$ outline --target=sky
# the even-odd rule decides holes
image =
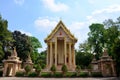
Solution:
[[[0,13],[2,17],[8,21],[8,29],[11,31],[17,30],[30,36],[34,36],[34,37],[38,38],[42,45],[42,48],[38,50],[41,51],[46,50],[47,46],[44,41],[44,40],[51,32],[56,26],[59,21],[62,20],[65,25],[78,40],[78,41],[75,46],[76,49],[78,49],[79,44],[84,42],[88,38],[89,26],[93,23],[103,23],[103,21],[110,19],[116,20],[120,15],[120,0],[0,0]]]

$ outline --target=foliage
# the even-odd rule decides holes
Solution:
[[[43,72],[45,73],[41,73],[41,77],[51,77],[51,73],[47,72]]]
[[[120,39],[116,39],[115,42],[115,43],[112,48],[112,52],[114,53],[113,57],[114,56],[116,64],[116,70],[117,76],[120,76]]]
[[[55,65],[52,65],[50,69],[51,70],[54,75],[56,71],[56,69]]]
[[[102,77],[102,73],[100,72],[92,72],[91,75],[93,77]]]
[[[65,76],[65,75],[68,70],[66,65],[64,64],[61,69],[62,73],[63,71],[63,76]]]
[[[58,72],[56,72],[53,76],[53,77],[57,77],[58,78],[62,77],[62,73]]]
[[[38,64],[35,68],[37,75],[40,76],[41,70],[41,66],[39,65]]]
[[[16,72],[16,75],[14,76],[19,77],[23,77],[25,73],[21,71]]]
[[[31,71],[31,66],[27,65],[25,67],[26,75],[28,75]]]
[[[96,53],[96,56],[95,54],[97,61],[99,59],[99,55],[100,57],[102,52],[102,47],[103,47],[105,43],[104,34],[105,29],[103,24],[95,23],[97,24],[93,24],[89,26],[90,32],[88,33],[89,39],[88,37],[88,41],[91,47],[92,51],[92,53]]]
[[[35,64],[37,64],[41,65],[41,68],[44,69],[46,64],[46,50],[44,51],[42,51],[39,55],[37,59]]]
[[[89,76],[88,72],[81,72],[80,75],[80,77],[88,77]]]
[[[76,67],[76,76],[80,76],[79,75],[81,68],[78,64]]]
[[[30,72],[28,75],[28,77],[37,77],[39,75],[35,72]]]
[[[30,42],[32,47],[31,58],[34,64],[35,63],[36,65],[37,59],[39,56],[38,48],[41,48],[42,46],[39,40],[35,37],[33,37],[29,36]]]
[[[29,57],[27,56],[31,53],[32,49],[29,37],[27,35],[23,34],[19,31],[14,31],[13,34],[13,38],[15,39],[14,46],[16,46],[16,48],[18,55],[22,61],[24,61]]]
[[[93,57],[93,54],[89,53],[85,52],[87,53],[78,51],[76,53],[76,65],[82,66],[81,67],[82,69],[86,68],[91,62]]]
[[[101,57],[102,53],[102,49],[105,48],[107,48],[108,52],[109,55],[113,57],[111,58],[114,58],[116,63],[116,69],[117,75],[119,75],[120,77],[119,73],[120,75],[120,65],[119,67],[120,62],[118,58],[119,56],[120,58],[119,51],[120,49],[119,48],[120,44],[119,43],[120,39],[119,41],[120,37],[120,17],[115,21],[114,21],[111,19],[106,20],[102,23],[104,24],[98,24],[100,23],[90,25],[89,28],[90,28],[90,32],[87,34],[89,35],[88,39],[88,43],[89,43],[91,47],[90,47],[92,51],[92,53],[96,53],[95,56],[97,60]]]
[[[13,40],[11,32],[8,30],[8,21],[1,18],[3,17],[0,15],[0,62],[1,62],[3,58],[7,58],[9,54],[10,56],[11,52],[8,52],[11,50],[12,42],[15,40]]]

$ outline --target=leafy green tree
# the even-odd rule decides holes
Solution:
[[[32,46],[32,49],[31,58],[34,64],[35,63],[37,62],[37,59],[39,56],[38,48],[41,48],[42,46],[40,42],[36,37],[31,37],[30,35],[29,39],[30,37],[30,42]]]
[[[12,37],[12,33],[8,30],[8,21],[1,18],[3,17],[0,15],[0,62],[1,62],[3,58],[7,58],[9,54],[10,56],[11,52],[7,52],[11,50],[12,42],[14,41]]]
[[[120,76],[120,39],[116,39],[114,44],[112,48],[112,53],[114,53],[114,57],[116,64],[116,70],[117,76]]]
[[[44,51],[42,51],[39,55],[37,59],[35,64],[40,64],[42,69],[45,68],[46,62],[46,50]]]
[[[32,48],[30,40],[28,36],[24,34],[23,34],[19,31],[14,31],[13,33],[13,37],[15,41],[14,44],[15,47],[16,45],[16,48],[18,55],[22,61],[25,61],[28,57],[28,55],[32,52]]]
[[[91,62],[93,57],[93,54],[89,53],[88,53],[77,51],[76,54],[76,65],[82,66],[81,67],[82,69],[86,68]]]
[[[88,41],[92,49],[92,53],[96,53],[96,55],[95,55],[98,60],[99,58],[102,54],[101,55],[102,51],[103,46],[104,48],[105,43],[106,39],[105,41],[104,35],[105,29],[103,24],[95,23],[97,24],[93,24],[89,26],[90,32],[88,33],[89,39],[88,37]]]

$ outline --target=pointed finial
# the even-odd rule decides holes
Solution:
[[[60,21],[62,21],[62,17],[60,17]]]

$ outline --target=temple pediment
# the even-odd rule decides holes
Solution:
[[[77,42],[77,40],[74,36],[72,33],[71,35],[71,33],[66,27],[62,21],[60,20],[56,27],[55,28],[50,34],[50,36],[49,34],[45,40],[45,42],[51,41],[52,39],[53,43],[55,39],[57,36],[59,40],[59,38],[62,39],[64,37],[66,37],[68,41]]]

